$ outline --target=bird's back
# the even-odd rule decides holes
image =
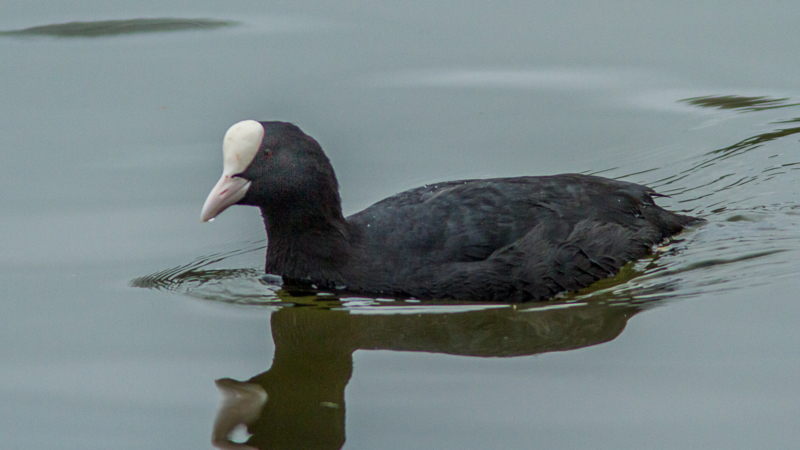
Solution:
[[[651,246],[680,231],[693,218],[672,213],[655,205],[652,190],[641,185],[585,175],[569,174],[554,176],[455,181],[428,185],[392,196],[347,219],[360,233],[360,253],[369,258],[357,262],[360,269],[356,277],[366,286],[373,280],[377,283],[367,289],[402,295],[481,298],[491,299],[516,292],[520,299],[543,299],[561,291],[580,288],[613,274],[626,262],[645,255]],[[498,292],[492,293],[491,286],[498,286]]]

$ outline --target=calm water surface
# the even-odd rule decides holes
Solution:
[[[800,301],[800,206],[800,66],[799,3],[677,2],[658,6],[605,3],[512,2],[504,5],[416,2],[387,6],[361,2],[291,4],[150,2],[12,2],[0,19],[0,125],[4,154],[0,168],[0,282],[2,287],[0,396],[0,437],[4,448],[214,448],[285,448],[724,449],[791,448],[800,440]],[[255,208],[232,208],[211,224],[199,224],[200,205],[219,175],[221,137],[230,124],[246,118],[293,121],[321,142],[338,173],[345,212],[353,213],[387,196],[418,185],[450,179],[583,172],[645,183],[670,196],[659,204],[708,219],[614,278],[548,303],[511,306],[400,302],[287,292],[261,278],[265,248],[263,225]]]

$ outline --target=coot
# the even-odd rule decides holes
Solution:
[[[452,181],[423,186],[389,197],[347,218],[343,216],[336,177],[329,161],[318,143],[292,123],[244,121],[234,124],[225,135],[223,145],[224,168],[222,176],[206,199],[200,220],[209,221],[234,203],[260,207],[268,237],[266,273],[282,276],[285,284],[312,286],[324,290],[403,298],[512,302],[546,300],[559,293],[581,289],[602,278],[613,276],[624,264],[647,254],[654,245],[679,232],[695,218],[666,211],[652,201],[657,194],[646,186],[580,174]]]

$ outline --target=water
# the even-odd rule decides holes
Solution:
[[[229,438],[261,448],[791,448],[798,440],[800,309],[797,302],[800,93],[796,87],[799,5],[673,2],[665,5],[524,3],[498,5],[313,3],[301,5],[72,2],[53,4],[11,1],[0,20],[0,129],[2,133],[0,256],[2,294],[0,391],[4,448],[212,448]],[[512,306],[403,302],[287,292],[262,275],[265,247],[263,225],[255,208],[232,207],[211,224],[199,224],[199,211],[221,168],[221,137],[230,124],[246,118],[293,121],[322,143],[338,174],[345,211],[351,214],[393,193],[424,184],[464,178],[583,172],[645,183],[668,195],[659,204],[707,219],[612,279],[546,304]]]

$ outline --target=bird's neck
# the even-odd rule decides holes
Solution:
[[[268,237],[268,246],[266,264],[266,272],[284,277],[286,279],[316,284],[320,287],[333,287],[342,277],[343,268],[351,258],[353,244],[353,234],[350,225],[338,210],[327,214],[299,215],[293,217],[281,216],[279,221],[272,217],[269,212],[261,209]]]

